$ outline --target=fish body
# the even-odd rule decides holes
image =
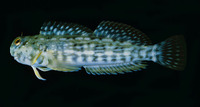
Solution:
[[[36,68],[37,68],[43,71],[58,70],[56,71],[70,72],[77,71],[84,67],[87,73],[95,75],[116,74],[122,74],[126,72],[136,71],[144,68],[148,65],[143,62],[146,61],[153,61],[169,68],[177,70],[183,70],[185,66],[186,59],[185,48],[185,44],[183,36],[174,36],[160,43],[153,45],[150,40],[145,34],[138,30],[130,26],[125,24],[107,21],[102,21],[94,32],[88,28],[81,25],[70,23],[62,23],[52,22],[44,23],[41,29],[40,34],[32,36],[17,37],[11,45],[10,50],[11,55],[20,63],[28,65],[32,67],[36,75],[39,79],[44,80],[40,75]]]

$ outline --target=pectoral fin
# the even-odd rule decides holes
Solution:
[[[35,67],[31,66],[32,67],[37,78],[41,80],[47,80],[43,78],[42,78],[39,73],[37,69]]]
[[[34,59],[32,63],[33,66],[35,64],[37,60],[40,56],[42,53],[42,51],[39,52],[39,53]]]

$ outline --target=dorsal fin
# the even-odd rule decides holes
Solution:
[[[86,36],[92,33],[93,31],[90,29],[81,25],[72,23],[65,23],[59,22],[53,21],[55,22],[50,21],[49,22],[45,22],[42,26],[40,30],[40,35],[45,35],[43,36],[50,35],[55,35],[59,36],[68,35],[84,35]]]
[[[148,45],[152,44],[150,40],[145,34],[138,30],[128,25],[121,23],[106,21],[102,21],[97,27],[95,31],[94,30],[94,35],[98,37],[106,37],[115,39],[120,40],[130,40],[132,43],[142,45]]]

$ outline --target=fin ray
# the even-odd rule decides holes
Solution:
[[[143,65],[140,61],[138,64],[138,62],[136,63],[131,63],[121,64],[105,65],[101,65],[87,66],[83,66],[88,74],[99,75],[112,74],[116,75],[117,74],[124,74],[126,72],[135,71],[143,68],[143,69],[148,65],[144,64]]]
[[[82,35],[86,36],[92,33],[93,31],[90,29],[81,25],[73,23],[65,23],[53,21],[48,21],[50,22],[45,22],[42,26],[40,30],[40,35],[48,36],[49,35],[63,36],[64,35]]]
[[[159,46],[158,50],[160,53],[160,55],[157,55],[157,59],[158,60],[154,61],[168,68],[170,68],[176,70],[180,70],[180,71],[184,70],[186,63],[186,44],[183,36],[181,35],[175,35],[177,36],[173,36],[164,41],[159,44],[156,44]]]
[[[47,80],[45,79],[40,75],[38,71],[35,67],[31,66],[33,68],[34,72],[34,73],[38,79],[43,80]]]
[[[120,40],[130,40],[132,43],[142,45],[148,45],[152,44],[149,38],[142,32],[128,25],[121,23],[106,21],[102,21],[97,27],[95,31],[94,30],[94,35],[98,37],[106,37],[115,39]]]
[[[47,67],[37,67],[39,70],[44,71],[50,71],[51,69]]]

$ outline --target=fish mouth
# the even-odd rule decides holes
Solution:
[[[13,52],[13,55],[11,55],[15,58],[14,59],[18,61],[20,56],[19,54]]]
[[[19,62],[19,57],[17,56],[13,56],[16,61]]]
[[[11,56],[15,57],[14,56],[14,52],[12,51],[10,51]]]
[[[17,56],[13,56],[16,61],[19,57]]]

